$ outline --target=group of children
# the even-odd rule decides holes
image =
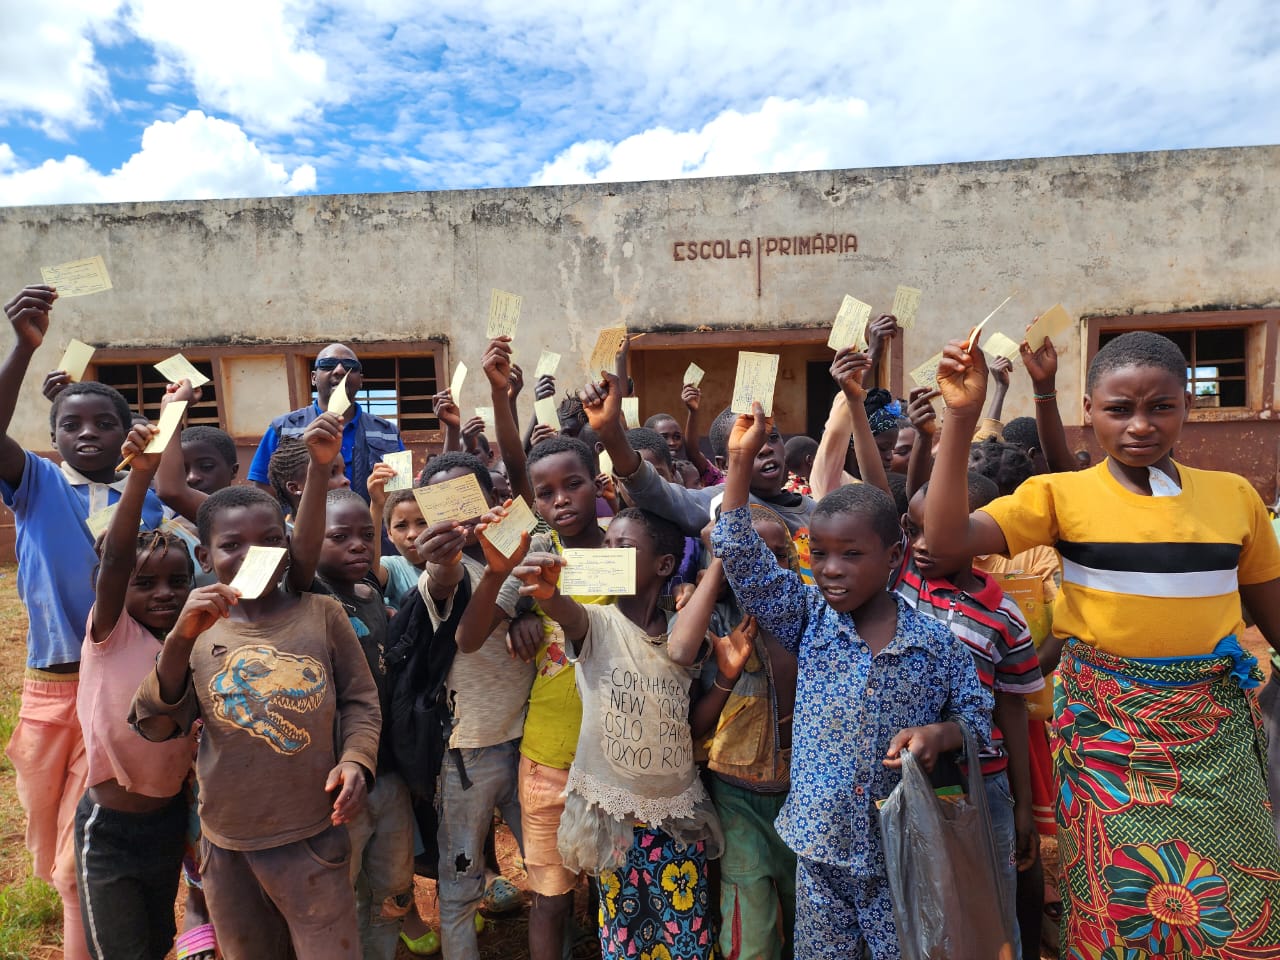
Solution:
[[[1180,466],[1169,457],[1187,410],[1185,359],[1158,334],[1125,334],[1101,348],[1090,367],[1085,409],[1107,460],[1085,470],[1068,448],[1056,405],[1054,346],[1021,348],[1038,415],[1028,424],[998,422],[1011,371],[952,341],[939,368],[939,388],[897,401],[878,385],[881,352],[897,325],[885,316],[872,326],[870,351],[839,350],[830,371],[839,390],[822,438],[786,442],[760,407],[713,418],[709,457],[698,447],[700,390],[684,386],[685,426],[665,413],[629,430],[622,415],[626,359],[559,403],[560,428],[519,430],[509,337],[492,340],[481,362],[493,399],[495,437],[485,439],[445,392],[435,400],[447,449],[426,461],[419,487],[474,476],[489,509],[429,524],[411,490],[384,490],[394,471],[379,464],[367,478],[368,501],[346,487],[340,417],[326,412],[272,454],[271,492],[235,483],[235,446],[220,432],[192,427],[161,453],[146,452],[156,427],[134,422],[121,395],[97,383],[67,384],[53,398],[51,421],[60,467],[0,438],[0,492],[17,517],[19,587],[31,619],[21,718],[10,743],[36,871],[62,894],[66,957],[162,957],[173,947],[178,876],[188,876],[188,918],[177,956],[391,958],[400,940],[417,953],[434,945],[410,932],[415,862],[436,874],[444,956],[476,960],[476,913],[502,886],[485,863],[495,808],[514,834],[528,878],[530,957],[559,960],[574,943],[574,889],[590,875],[603,958],[901,957],[877,810],[898,784],[905,750],[943,786],[969,762],[981,765],[998,877],[990,912],[945,922],[1009,930],[1006,956],[1036,957],[1045,905],[1037,835],[1056,806],[1064,948],[1077,957],[1273,956],[1280,952],[1280,858],[1268,808],[1253,666],[1238,643],[1242,597],[1269,643],[1280,643],[1280,550],[1260,498],[1241,478]],[[438,658],[445,718],[431,771],[405,767],[396,666],[406,643]],[[0,371],[0,426],[8,426],[30,358],[47,333],[56,291],[35,285],[5,305],[17,342]],[[625,551],[635,568],[633,592],[562,594],[561,575],[590,550]],[[277,548],[260,596],[232,586],[253,547]],[[1052,626],[1001,588],[1030,580],[1053,605]],[[1053,730],[1028,705],[1057,670]],[[531,505],[538,524],[515,541],[497,535],[520,511]],[[187,382],[171,385],[164,402],[200,399]],[[989,375],[999,387],[980,423]],[[534,395],[555,396],[555,381],[542,377]],[[399,555],[381,556],[384,531]]]

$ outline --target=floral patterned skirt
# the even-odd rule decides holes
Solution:
[[[712,960],[715,941],[708,917],[707,861],[703,842],[685,846],[659,830],[637,826],[623,867],[602,872],[596,879],[600,904],[599,920],[602,960]]]
[[[1265,784],[1266,750],[1254,689],[1262,677],[1254,660],[1229,636],[1207,656],[1134,660],[1114,657],[1072,639],[1063,657],[1055,700],[1058,841],[1064,876],[1063,956],[1075,960],[1150,960],[1154,958],[1280,958],[1280,862]]]

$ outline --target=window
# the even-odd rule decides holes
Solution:
[[[1248,406],[1248,326],[1226,327],[1219,326],[1205,329],[1156,330],[1174,341],[1187,359],[1188,388],[1193,397],[1193,405],[1197,408],[1227,408]],[[1099,334],[1100,348],[1123,332],[1116,330]]]
[[[441,429],[433,411],[433,397],[438,392],[436,356],[432,354],[409,356],[370,356],[357,344],[356,349],[361,361],[363,376],[362,388],[354,398],[367,412],[384,418],[397,425],[402,434],[423,431],[436,431]],[[308,370],[314,366],[315,354],[307,357]]]
[[[99,358],[107,351],[99,351],[95,357],[96,377],[100,382],[112,386],[124,396],[132,410],[155,422],[159,419],[161,402],[168,382],[154,367],[151,362],[124,362],[104,361]],[[217,400],[215,378],[211,361],[188,358],[193,365],[212,381],[201,388],[202,400],[190,408],[186,415],[186,425],[205,424],[220,427],[219,406]]]

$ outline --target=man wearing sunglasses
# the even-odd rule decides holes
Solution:
[[[311,377],[317,398],[307,406],[275,418],[261,440],[248,472],[248,479],[270,492],[268,469],[271,456],[284,437],[301,436],[308,425],[326,409],[333,390],[346,378],[346,392],[353,398],[363,386],[362,366],[354,352],[346,345],[335,343],[324,348],[316,359]],[[384,454],[405,449],[397,427],[389,421],[364,411],[354,400],[344,416],[342,455],[351,487],[368,501],[367,478]]]

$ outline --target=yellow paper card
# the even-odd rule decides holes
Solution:
[[[496,524],[488,525],[482,535],[508,559],[519,549],[522,533],[531,533],[536,525],[537,519],[522,497],[517,496],[513,500],[506,517]]]
[[[250,547],[238,571],[229,586],[238,591],[242,599],[258,599],[277,582],[277,572],[288,549],[284,547],[267,547],[255,545]]]
[[[1038,317],[1028,330],[1026,336],[1026,341],[1032,351],[1039,350],[1046,337],[1054,338],[1070,329],[1073,324],[1071,317],[1060,303]]]
[[[690,363],[685,372],[683,380],[683,385],[700,386],[702,380],[705,375],[705,371],[695,363]]]
[[[480,417],[484,423],[486,434],[491,438],[496,437],[496,431],[494,415],[494,408],[490,406],[475,407],[476,416]]]
[[[991,334],[982,346],[983,351],[991,356],[1007,358],[1012,363],[1017,363],[1020,356],[1020,345],[1011,338],[998,331]]]
[[[860,350],[866,343],[866,329],[870,316],[871,306],[851,296],[845,295],[836,317],[828,341],[828,346],[836,352],[848,345]]]
[[[568,548],[563,551],[565,565],[560,572],[559,591],[566,596],[586,596],[593,595],[616,596],[629,596],[635,594],[635,547],[590,549]]]
[[[456,367],[450,385],[450,392],[454,403],[457,404],[468,372],[468,369],[464,362],[459,362]]]
[[[537,423],[547,425],[558,431],[560,426],[556,403],[554,397],[548,397],[535,400],[535,415]]]
[[[170,383],[176,384],[182,380],[189,380],[192,388],[197,388],[209,383],[210,379],[191,364],[180,352],[154,365],[155,369]]]
[[[346,376],[332,389],[326,411],[333,414],[341,418],[351,405],[351,400],[347,391]]]
[[[626,339],[627,333],[625,325],[605,329],[600,332],[588,364],[588,373],[591,378],[598,377],[601,371],[614,372],[615,360],[617,354]]]
[[[182,417],[188,405],[187,401],[173,401],[163,408],[156,431],[143,453],[162,453],[165,449],[179,424]]]
[[[86,521],[88,527],[95,540],[104,534],[110,525],[111,519],[116,509],[117,503],[97,511],[89,515]]]
[[[623,397],[621,400],[621,407],[624,419],[629,429],[635,429],[641,426],[639,411],[639,398],[634,397]]]
[[[910,372],[909,376],[918,386],[930,389],[938,389],[937,369],[944,355],[939,351]]]
[[[45,284],[55,287],[60,298],[84,296],[113,289],[101,255],[90,258],[69,262],[54,266],[41,268],[41,274]]]
[[[605,475],[612,475],[614,471],[614,466],[611,457],[607,451],[599,451],[598,458],[600,474]]]
[[[95,348],[76,339],[72,339],[68,345],[60,361],[58,368],[66,373],[70,380],[77,382],[83,378],[85,371],[95,352]]]
[[[522,306],[523,297],[492,287],[487,334],[489,340],[499,336],[514,336]]]
[[[475,475],[470,473],[461,477],[424,487],[416,487],[413,491],[428,526],[447,521],[463,521],[478,518],[489,510],[489,504]]]
[[[759,401],[766,416],[772,416],[774,391],[780,356],[743,351],[738,354],[738,363],[731,410],[736,413],[752,413],[752,401]]]
[[[922,291],[920,289],[899,285],[896,290],[891,312],[898,321],[900,327],[905,330],[914,326]]]
[[[406,450],[385,454],[382,458],[382,462],[392,467],[396,472],[396,476],[387,480],[383,489],[387,492],[399,490],[411,489],[413,485],[413,474],[412,451]]]
[[[560,354],[544,349],[541,353],[535,371],[535,381],[544,376],[554,376],[561,358]]]

